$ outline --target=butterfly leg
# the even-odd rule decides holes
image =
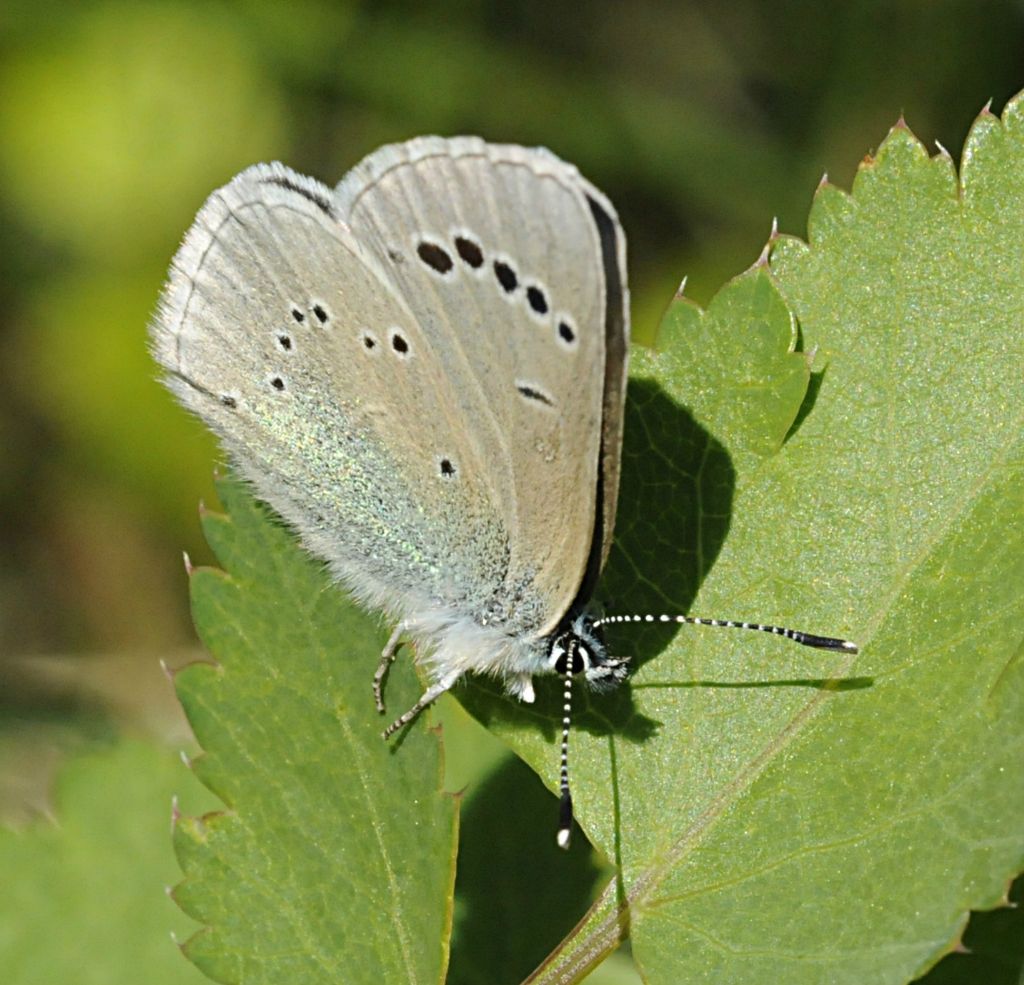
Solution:
[[[520,674],[510,682],[507,689],[510,694],[517,697],[524,703],[533,704],[536,698],[531,674]]]
[[[383,699],[383,685],[388,669],[397,656],[398,643],[401,635],[406,628],[404,623],[399,621],[381,654],[381,658],[373,679],[373,691],[378,712],[383,714],[385,710]]]
[[[449,690],[462,675],[462,670],[451,672],[426,690],[412,707],[397,719],[382,732],[382,737],[386,739],[413,719],[424,709],[431,704],[442,694]]]

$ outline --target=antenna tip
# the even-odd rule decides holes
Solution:
[[[559,823],[556,838],[558,846],[563,849],[569,849],[570,839],[573,816],[572,798],[567,787],[564,787],[561,794]]]
[[[859,648],[857,644],[851,641],[843,641],[842,644],[843,649],[852,653],[859,653]]]

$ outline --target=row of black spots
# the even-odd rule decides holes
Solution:
[[[437,243],[423,238],[417,245],[417,254],[426,265],[442,276],[448,275],[454,267],[454,261],[446,249]],[[478,242],[465,234],[460,234],[453,237],[456,254],[472,270],[479,270],[485,263],[484,251]],[[508,260],[496,257],[491,263],[494,275],[501,289],[508,295],[514,294],[521,285],[519,274]],[[526,301],[531,310],[542,319],[550,312],[550,301],[542,286],[536,283],[526,283],[524,292]],[[565,346],[572,347],[577,339],[576,331],[569,318],[561,318],[557,326],[557,336]]]
[[[399,329],[391,329],[389,338],[391,349],[401,358],[407,357],[410,352],[410,346],[408,340]],[[380,346],[380,341],[376,335],[369,330],[363,330],[361,337],[363,348],[368,352],[375,352]]]
[[[417,243],[416,252],[422,262],[438,274],[445,276],[451,272],[455,265],[453,258],[445,247],[436,242],[424,238]],[[479,243],[465,235],[456,235],[453,239],[456,253],[467,266],[474,270],[478,270],[484,265],[484,253]],[[388,254],[395,260],[394,250]]]
[[[316,323],[322,326],[326,326],[330,321],[330,315],[323,302],[312,300],[309,304],[307,309]],[[307,312],[296,305],[292,305],[290,311],[292,319],[298,324],[304,324],[307,320]]]
[[[417,243],[416,252],[422,262],[438,274],[445,276],[451,272],[455,266],[454,261],[448,251],[437,242],[423,238]],[[465,234],[458,234],[453,237],[455,251],[464,264],[473,270],[478,271],[485,265],[485,254],[479,242]],[[514,293],[519,286],[519,278],[513,267],[503,259],[497,258],[492,263],[493,272],[501,288],[508,294]]]
[[[536,315],[541,322],[545,322],[550,309],[549,299],[543,287],[537,283],[528,281],[523,283],[525,301],[532,313]],[[497,259],[493,264],[496,279],[507,295],[515,294],[520,285],[520,279],[514,268],[505,260]]]
[[[514,294],[521,285],[519,274],[508,260],[500,257],[492,260],[492,267],[496,280],[504,292],[509,295]],[[545,291],[540,284],[526,282],[524,286],[526,303],[534,313],[542,318],[550,312],[550,303]],[[477,269],[483,265],[484,259],[483,251],[478,244],[464,237],[456,237],[456,247],[461,257],[472,267]]]

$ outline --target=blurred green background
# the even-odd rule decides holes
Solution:
[[[198,499],[212,496],[213,441],[159,388],[146,348],[146,328],[170,257],[207,193],[253,161],[278,159],[331,184],[375,146],[424,133],[476,133],[493,140],[545,145],[578,165],[617,205],[629,238],[636,337],[650,340],[661,311],[685,274],[688,293],[701,302],[756,258],[777,215],[781,230],[803,235],[806,212],[821,174],[847,188],[862,157],[876,147],[901,113],[921,139],[957,151],[973,119],[989,98],[995,111],[1024,84],[1024,7],[1016,0],[819,3],[806,0],[685,2],[329,2],[325,0],[65,3],[6,2],[0,10],[0,327],[3,339],[0,408],[0,820],[19,825],[50,810],[52,772],[69,748],[120,732],[185,737],[157,658],[179,663],[195,654],[180,551],[207,560],[195,515]]]

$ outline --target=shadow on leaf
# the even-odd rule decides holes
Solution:
[[[456,889],[456,913],[448,985],[520,981],[528,975],[572,928],[579,914],[587,909],[601,875],[586,839],[577,831],[567,852],[557,847],[553,834],[558,802],[522,762],[510,755],[473,793],[462,810]]]
[[[727,450],[653,380],[631,379],[628,394],[621,484],[615,542],[599,595],[609,614],[687,614],[700,586],[716,560],[729,530],[736,474]],[[659,655],[682,628],[677,624],[645,623],[617,625],[609,648],[616,653],[629,653],[636,668]]]
[[[615,540],[596,600],[610,613],[687,613],[700,585],[716,559],[728,530],[736,475],[726,450],[654,381],[633,378],[628,389],[621,480]],[[484,726],[499,721],[538,728],[552,742],[561,727],[561,684],[555,679],[537,680],[537,701],[532,707],[507,697],[498,683],[477,677],[457,692],[460,700]],[[628,741],[643,742],[657,733],[659,723],[638,712],[628,685],[600,695],[580,686],[575,693],[574,727],[598,736],[615,732]],[[635,668],[660,654],[681,628],[678,624],[619,625],[608,645],[611,653],[630,656]]]
[[[970,920],[962,939],[964,951],[947,955],[925,975],[914,981],[919,985],[972,985],[983,982],[987,985],[1020,985],[1024,980],[1024,876],[1020,876],[1008,889],[1006,906],[988,911],[971,913]]]
[[[649,682],[636,686],[636,690],[651,689],[715,688],[724,689],[747,689],[783,687],[787,688],[800,687],[836,691],[848,691],[865,689],[874,686],[874,677],[861,676],[846,678],[784,679],[753,681],[722,681],[702,680]]]

